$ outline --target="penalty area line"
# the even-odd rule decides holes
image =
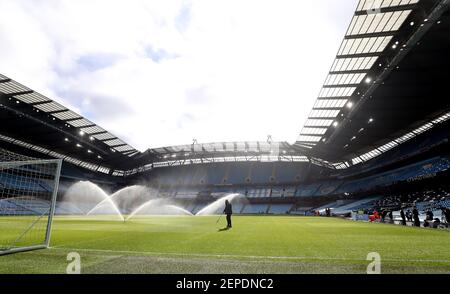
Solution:
[[[58,246],[60,247],[49,247],[49,249],[58,250],[83,251],[89,252],[110,253],[122,254],[137,255],[167,256],[177,256],[200,257],[205,257],[226,258],[237,259],[242,258],[260,260],[266,259],[279,260],[330,260],[353,261],[367,261],[365,258],[361,259],[354,258],[336,257],[305,256],[268,256],[246,255],[220,254],[185,253],[156,252],[148,251],[138,251],[120,250],[100,249],[78,248],[70,248],[64,247]],[[443,263],[450,263],[450,260],[421,259],[397,259],[393,258],[385,259],[382,258],[382,261],[399,262],[420,262]]]

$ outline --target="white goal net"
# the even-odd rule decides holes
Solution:
[[[59,159],[49,160],[38,159],[24,156],[0,148],[0,255],[35,249],[45,248],[49,246],[52,221],[54,212],[62,160]]]

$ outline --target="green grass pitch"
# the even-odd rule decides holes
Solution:
[[[233,216],[233,229],[220,231],[225,224],[224,218],[216,225],[217,216],[190,217],[186,216],[171,217],[153,216],[138,218],[128,222],[111,221],[103,217],[73,217],[57,216],[54,222],[50,249],[0,256],[0,273],[65,273],[68,262],[66,258],[69,252],[78,252],[81,257],[81,273],[88,273],[301,273],[365,273],[369,263],[366,259],[368,252],[378,252],[381,256],[381,273],[450,273],[450,232],[441,230],[407,227],[383,224],[374,224],[331,218],[280,216]],[[20,219],[1,217],[0,228],[2,234],[12,233],[20,224]]]

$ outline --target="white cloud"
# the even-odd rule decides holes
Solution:
[[[0,72],[74,109],[139,149],[189,143],[195,138],[200,142],[253,140],[264,140],[269,133],[276,140],[294,142],[314,102],[333,60],[356,5],[356,0],[262,1],[209,1],[122,1],[100,0],[32,1],[0,0]]]

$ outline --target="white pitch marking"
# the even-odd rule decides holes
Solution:
[[[102,249],[74,248],[58,247],[50,247],[50,249],[87,251],[109,253],[118,253],[140,255],[155,255],[178,256],[207,257],[230,258],[237,258],[260,259],[277,259],[281,260],[284,259],[291,260],[302,259],[333,260],[356,261],[366,261],[365,258],[360,259],[352,258],[329,257],[305,256],[266,256],[244,255],[216,254],[187,253],[177,253],[137,251],[116,250]],[[384,261],[388,261],[399,262],[403,261],[414,262],[425,262],[446,263],[450,263],[450,260],[419,259],[398,259],[392,258],[390,259],[381,259]]]

